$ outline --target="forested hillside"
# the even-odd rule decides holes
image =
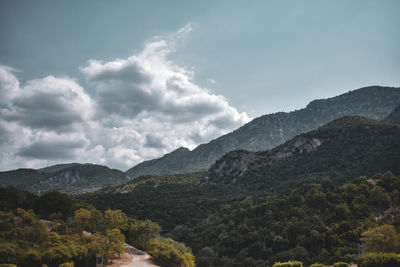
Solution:
[[[131,177],[137,177],[143,175],[162,175],[176,173],[184,173],[207,170],[215,161],[229,151],[241,149],[252,151],[260,151],[272,148],[281,144],[297,135],[317,128],[331,121],[344,116],[353,116],[357,115],[373,119],[382,120],[395,108],[400,105],[400,88],[372,86],[354,90],[349,92],[332,98],[315,100],[309,103],[305,108],[286,113],[282,112],[264,115],[254,119],[252,121],[230,133],[222,136],[205,144],[201,144],[192,151],[184,148],[180,148],[160,158],[146,161],[131,168],[126,173]]]
[[[394,124],[390,124],[361,117],[343,117],[310,132],[302,134],[271,150],[256,152],[236,151],[228,153],[213,165],[200,183],[205,184],[221,184],[225,183],[244,184],[252,190],[273,191],[279,189],[284,189],[290,186],[320,181],[324,178],[329,178],[339,184],[348,181],[353,177],[373,175],[387,171],[391,171],[396,174],[400,174],[400,127]]]
[[[307,265],[316,262],[328,264],[338,261],[356,262],[358,257],[358,243],[366,242],[368,252],[380,251],[393,252],[400,252],[400,194],[400,179],[389,173],[372,177],[358,179],[347,185],[339,187],[334,185],[330,180],[324,180],[321,184],[307,185],[265,197],[248,197],[242,201],[223,206],[196,226],[183,232],[177,228],[175,232],[176,236],[184,240],[193,248],[197,258],[197,266],[271,266],[274,262],[292,260],[299,260]],[[382,242],[378,239],[368,241],[369,234],[364,234],[367,230],[378,229],[384,226],[389,229],[382,238],[389,241],[389,247],[377,248],[376,243]]]
[[[391,171],[397,175],[400,171],[400,127],[395,125],[359,117],[346,117],[335,121],[316,130],[299,136],[274,149],[261,152],[233,151],[223,157],[206,173],[199,173],[164,176],[147,176],[136,179],[127,184],[80,196],[78,197],[101,209],[114,208],[120,209],[132,216],[136,216],[141,219],[149,218],[159,223],[167,232],[178,226],[186,227],[194,225],[199,221],[218,209],[220,205],[243,199],[247,196],[263,195],[278,192],[304,184],[319,183],[325,179],[329,179],[335,184],[340,185],[360,176],[368,176]]]
[[[33,169],[19,169],[10,171],[0,172],[0,181],[1,187],[13,186],[25,190],[36,193],[40,193],[52,191],[56,191],[75,194],[95,191],[104,187],[127,183],[129,179],[126,174],[119,170],[115,169],[111,169],[105,166],[93,164],[80,164],[75,163],[71,164],[63,164],[51,166],[37,170]]]

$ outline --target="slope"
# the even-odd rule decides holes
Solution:
[[[0,186],[5,187],[12,186],[35,193],[41,193],[51,191],[56,191],[70,193],[81,193],[94,191],[104,187],[111,186],[128,182],[129,180],[125,173],[115,169],[111,169],[105,166],[92,164],[67,164],[61,168],[59,165],[51,166],[47,168],[38,170],[30,169],[21,169],[3,172],[0,172]]]
[[[308,133],[302,134],[271,150],[260,152],[236,151],[228,153],[213,165],[200,183],[205,184],[244,184],[252,190],[274,191],[304,183],[317,182],[326,177],[340,183],[346,182],[349,178],[353,177],[373,175],[380,172],[390,171],[397,175],[400,173],[400,126],[356,116],[357,117],[343,117]]]
[[[147,161],[133,167],[126,172],[130,177],[134,178],[141,175],[154,174],[161,174],[184,173],[207,170],[213,162],[226,153],[233,150],[242,149],[253,151],[258,151],[272,148],[290,139],[297,135],[314,129],[339,117],[356,115],[363,116],[375,119],[383,119],[396,107],[400,105],[400,89],[388,87],[371,86],[352,91],[332,98],[316,100],[308,104],[306,108],[287,113],[283,112],[265,115],[255,119],[231,133],[222,136],[205,144],[200,145],[191,152],[185,150],[182,154],[182,148],[172,152],[161,158]]]

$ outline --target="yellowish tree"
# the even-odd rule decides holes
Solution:
[[[366,248],[367,252],[396,252],[396,253],[400,252],[400,236],[392,225],[383,225],[368,230],[362,233],[361,241],[362,241],[366,244]]]
[[[104,214],[104,218],[107,230],[108,229],[112,229],[117,228],[121,230],[126,230],[128,226],[128,219],[126,215],[120,210],[112,210],[108,209],[110,210],[106,210]]]

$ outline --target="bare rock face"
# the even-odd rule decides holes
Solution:
[[[302,136],[299,136],[290,141],[281,147],[276,151],[273,152],[275,153],[271,156],[277,158],[282,158],[286,157],[291,156],[294,154],[296,154],[314,151],[322,144],[322,141],[318,138],[313,138],[309,139]]]
[[[241,151],[233,151],[225,155],[222,159],[215,162],[210,168],[208,173],[203,179],[201,183],[203,184],[210,183],[217,183],[221,182],[220,180],[224,177],[239,177],[247,170],[249,166],[256,158],[255,153],[247,151],[239,150]],[[234,182],[234,180],[230,182]]]

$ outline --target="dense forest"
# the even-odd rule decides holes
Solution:
[[[202,219],[200,215],[186,225],[178,225],[160,235],[161,229],[159,225],[147,219],[141,219],[126,216],[122,211],[109,209],[101,211],[88,204],[61,193],[46,193],[39,196],[16,189],[0,189],[0,202],[1,206],[0,219],[1,230],[0,241],[0,257],[3,261],[21,266],[57,266],[66,262],[74,262],[76,266],[93,266],[96,253],[102,253],[111,259],[122,252],[122,242],[126,242],[147,251],[160,266],[194,266],[196,260],[196,266],[271,266],[278,262],[293,260],[301,262],[307,266],[313,263],[331,264],[335,262],[356,262],[361,260],[358,245],[362,243],[366,244],[367,259],[392,261],[399,265],[396,254],[381,254],[400,252],[400,179],[389,172],[371,177],[361,177],[343,186],[337,186],[332,181],[327,179],[318,184],[311,184],[285,190],[280,193],[267,196],[251,196],[226,202],[218,201],[220,207],[203,212],[209,215]],[[179,176],[169,176],[173,181],[188,185],[194,183]],[[149,180],[156,184],[157,179],[149,177],[141,181]],[[376,265],[371,264],[367,266],[393,266],[391,265]],[[193,249],[196,259],[190,250]],[[125,191],[130,187],[127,183]],[[90,237],[87,232],[93,233]]]
[[[276,262],[291,260],[299,260],[306,264],[317,262],[328,264],[338,261],[356,262],[358,258],[358,244],[365,241],[367,252],[400,252],[400,193],[400,179],[389,173],[372,177],[368,179],[364,178],[357,179],[352,183],[339,187],[327,180],[319,184],[307,185],[278,194],[265,197],[249,197],[241,201],[226,205],[194,227],[189,229],[175,229],[174,237],[183,240],[193,248],[196,255],[197,266],[270,266]],[[384,231],[382,239],[390,239],[390,245],[378,245],[381,240],[372,238],[375,232]]]

